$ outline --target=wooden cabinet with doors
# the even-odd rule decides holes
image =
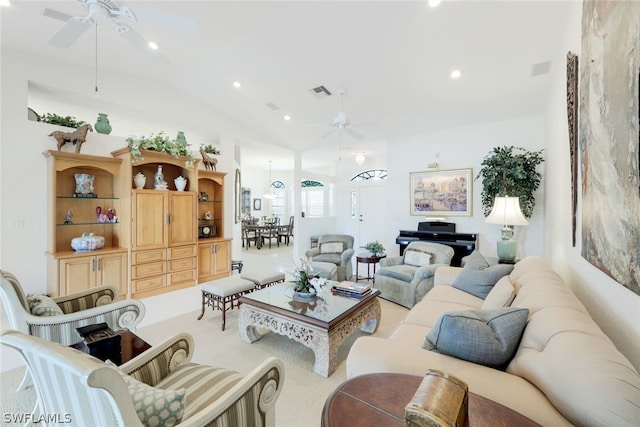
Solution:
[[[106,157],[50,150],[43,153],[47,159],[50,187],[48,202],[47,253],[47,292],[53,296],[62,296],[75,292],[106,284],[117,286],[123,299],[128,295],[128,253],[123,236],[124,222],[130,219],[123,210],[123,197],[121,184],[122,174],[122,160]],[[71,242],[73,238],[81,236],[85,233],[93,233],[104,238],[105,244],[103,248],[90,251],[76,251],[71,248]],[[81,176],[93,183],[87,187],[79,189]],[[114,215],[110,219],[99,214],[110,210]]]
[[[198,251],[198,279],[199,283],[227,276],[231,273],[231,250],[230,239],[223,238],[224,232],[224,178],[226,173],[214,171],[207,171],[199,170],[198,175],[198,234],[199,238]]]
[[[198,246],[198,280],[200,283],[228,276],[231,270],[231,248],[230,239],[212,239],[205,241],[201,241]]]
[[[197,281],[198,230],[197,225],[197,159],[193,166],[188,166],[184,157],[179,158],[168,154],[149,151],[142,151],[142,159],[132,162],[129,149],[122,149],[111,154],[122,159],[127,166],[127,189],[131,195],[130,211],[132,219],[129,232],[131,247],[131,295],[138,298],[195,285]],[[167,189],[154,189],[154,176],[158,170],[158,166],[162,166],[164,180],[169,184]],[[146,178],[146,183],[143,189],[134,189],[133,176],[141,172]],[[187,179],[187,186],[184,191],[177,191],[174,184],[174,178],[181,176]]]
[[[58,287],[61,295],[74,293],[107,284],[116,286],[119,290],[121,296],[126,297],[128,289],[127,274],[127,256],[126,252],[118,251],[113,252],[106,250],[94,255],[74,255],[67,257],[60,258],[58,261],[59,265],[59,274]]]

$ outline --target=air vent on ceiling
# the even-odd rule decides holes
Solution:
[[[324,98],[332,95],[331,94],[331,93],[325,86],[321,85],[320,86],[310,89],[310,92],[317,98]]]
[[[270,103],[265,104],[268,108],[274,111],[276,111],[280,109],[280,107],[274,103],[272,102],[268,102]]]
[[[551,60],[535,64],[532,65],[532,69],[531,74],[533,77],[541,75],[547,74],[550,72],[551,64]]]

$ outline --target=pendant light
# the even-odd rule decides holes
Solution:
[[[272,162],[270,159],[269,164],[269,180],[266,189],[265,193],[263,194],[263,198],[270,200],[271,200],[275,199],[276,195],[275,194],[271,188],[272,178]]]

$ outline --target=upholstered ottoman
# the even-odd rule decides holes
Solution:
[[[321,277],[325,278],[329,280],[337,280],[337,266],[332,263],[316,261],[316,262],[313,261],[310,263],[314,273]]]
[[[239,297],[254,290],[255,286],[254,282],[237,276],[233,276],[204,283],[200,285],[202,293],[202,311],[198,319],[199,321],[204,315],[206,306],[210,306],[215,310],[216,308],[222,311],[222,330],[225,331],[226,317],[226,311],[239,306]]]
[[[248,280],[254,283],[256,289],[261,289],[273,285],[277,283],[284,282],[285,278],[285,274],[278,271],[272,270],[249,270],[242,273],[240,277],[244,279]]]

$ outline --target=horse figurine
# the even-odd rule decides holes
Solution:
[[[81,146],[86,140],[86,136],[89,131],[93,131],[93,127],[89,124],[84,124],[78,128],[73,132],[69,132],[55,131],[48,135],[55,138],[57,142],[57,148],[59,152],[66,141],[76,145],[75,153],[80,153]]]
[[[209,156],[208,153],[205,152],[203,147],[201,145],[200,150],[200,152],[202,156],[203,160],[203,163],[205,167],[205,170],[217,170],[216,168],[217,162],[217,158]]]

